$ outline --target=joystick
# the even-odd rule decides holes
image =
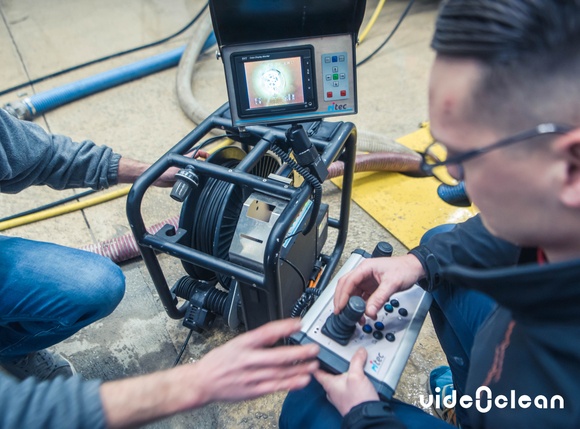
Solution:
[[[322,328],[321,332],[341,345],[346,345],[349,341],[350,338],[355,331],[357,322],[359,321],[364,314],[366,306],[365,301],[361,298],[357,296],[353,296],[349,300],[345,308],[338,314],[331,314],[326,321]]]

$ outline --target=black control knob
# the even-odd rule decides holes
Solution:
[[[321,331],[325,335],[342,345],[346,345],[356,328],[356,323],[360,320],[364,313],[366,306],[365,301],[361,298],[357,296],[353,296],[349,300],[346,307],[338,314],[331,314],[326,321]]]
[[[196,174],[191,167],[187,167],[180,170],[175,175],[176,181],[170,193],[171,198],[181,203],[184,202],[187,197],[190,193],[193,188],[199,186],[199,178]]]
[[[392,256],[393,252],[393,248],[392,245],[386,242],[379,242],[376,246],[372,253],[372,258],[379,257],[388,257]]]

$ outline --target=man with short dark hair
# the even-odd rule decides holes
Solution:
[[[339,281],[335,299],[337,310],[344,307],[350,295],[370,294],[366,316],[373,317],[393,292],[406,289],[417,281],[433,293],[432,321],[451,368],[456,404],[457,423],[463,428],[579,428],[580,412],[575,402],[580,395],[580,180],[580,0],[449,0],[442,3],[432,44],[437,54],[430,76],[430,128],[440,150],[438,158],[424,155],[424,169],[435,174],[442,168],[466,185],[467,192],[481,214],[448,232],[439,234],[400,258],[368,260]],[[331,427],[366,428],[383,427],[434,428],[450,426],[411,406],[397,401],[381,402],[362,371],[366,356],[362,350],[354,358],[348,373],[336,376],[321,372],[315,374],[323,389],[314,382],[303,391],[288,395],[281,418],[281,427]],[[441,386],[437,380],[446,371],[434,371],[430,381],[431,388]],[[438,264],[425,262],[431,254]]]

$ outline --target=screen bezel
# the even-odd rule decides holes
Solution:
[[[255,118],[276,116],[291,113],[315,111],[318,109],[314,64],[314,49],[310,44],[288,48],[279,48],[264,50],[238,52],[231,55],[231,63],[235,84],[234,88],[239,118]],[[297,57],[301,58],[302,84],[304,99],[303,103],[297,103],[257,108],[251,108],[248,92],[248,87],[245,64],[252,62],[283,59]]]

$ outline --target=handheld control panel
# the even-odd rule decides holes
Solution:
[[[291,341],[300,344],[317,343],[321,349],[319,357],[323,368],[334,373],[347,372],[352,355],[361,347],[366,347],[368,354],[365,371],[381,397],[388,398],[392,397],[432,301],[431,295],[416,285],[405,291],[394,294],[378,313],[376,321],[366,317],[366,323],[361,326],[358,322],[364,313],[366,303],[359,297],[351,297],[348,304],[338,315],[334,314],[333,300],[338,280],[372,255],[357,249],[350,257],[303,318],[301,331],[291,337]]]

